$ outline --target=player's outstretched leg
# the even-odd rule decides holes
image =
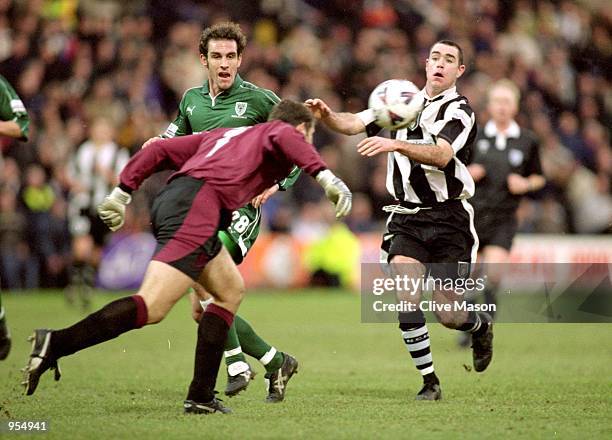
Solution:
[[[237,315],[235,321],[237,334],[243,349],[245,353],[259,360],[266,369],[266,373],[265,377],[268,390],[268,395],[265,402],[274,403],[284,400],[287,385],[292,376],[297,373],[298,363],[295,358],[287,354],[277,351],[277,349],[266,342],[258,335],[247,321]]]
[[[236,330],[236,325],[234,321],[229,330],[224,350],[225,361],[228,374],[227,385],[225,391],[226,396],[232,397],[247,389],[251,380],[255,378],[255,373],[247,362],[241,347]],[[242,318],[236,316],[235,321]]]
[[[55,370],[55,380],[59,380],[60,372],[57,360],[62,357],[72,354],[83,349],[112,339],[127,331],[141,327],[147,323],[148,316],[147,307],[142,297],[138,295],[125,297],[112,302],[70,327],[60,330],[37,329],[32,338],[33,344],[32,351],[27,365],[24,369],[24,384],[26,394],[31,395],[35,392],[41,375],[49,369]]]
[[[440,400],[442,397],[440,382],[434,371],[433,359],[431,353],[429,336],[427,328],[425,324],[425,317],[419,309],[418,311],[406,313],[399,313],[399,325],[404,343],[411,356],[416,367],[423,377],[423,386],[416,396],[416,400],[424,400],[431,401]]]
[[[10,351],[11,347],[11,338],[10,333],[6,324],[5,311],[1,304],[1,296],[0,299],[0,360],[6,359]]]

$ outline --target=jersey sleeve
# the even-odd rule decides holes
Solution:
[[[264,89],[259,89],[252,92],[257,94],[256,100],[257,104],[257,115],[259,119],[258,122],[259,123],[267,122],[270,113],[275,105],[280,102],[280,98],[276,94],[270,90]]]
[[[293,186],[298,179],[301,174],[301,170],[298,166],[294,166],[289,175],[278,183],[280,192],[281,191],[285,191],[289,188]]]
[[[455,154],[465,146],[475,123],[475,116],[469,105],[464,101],[459,101],[451,104],[445,112],[444,119],[435,123],[433,128],[431,134],[445,140],[450,143]]]
[[[27,141],[29,136],[29,130],[30,120],[24,104],[10,84],[4,80],[0,80],[0,89],[1,94],[0,103],[3,107],[8,107],[8,113],[13,115],[12,116],[11,120],[18,125],[21,133],[20,140]]]
[[[281,124],[276,132],[272,136],[272,142],[275,147],[279,151],[291,162],[295,164],[305,172],[314,177],[320,171],[327,168],[327,166],[316,150],[313,145],[305,141],[303,136],[296,130],[288,124]]]
[[[378,135],[383,129],[375,123],[375,117],[373,109],[367,109],[355,114],[362,121],[366,128],[366,135],[369,137]]]
[[[163,170],[174,170],[178,169],[190,158],[197,152],[202,138],[209,132],[203,132],[196,135],[184,136],[171,139],[158,139],[152,142],[147,148],[139,150],[129,161],[123,170],[120,175],[120,185],[124,190],[131,191],[138,189],[144,180],[156,172]]]
[[[173,138],[177,136],[183,136],[188,135],[193,133],[192,129],[184,109],[185,105],[185,95],[180,103],[177,116],[174,121],[170,123],[166,130],[161,136],[163,138]]]

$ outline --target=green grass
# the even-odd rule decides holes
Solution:
[[[496,326],[494,361],[485,374],[478,374],[463,367],[471,364],[471,352],[456,349],[454,333],[436,324],[429,325],[436,370],[442,381],[444,400],[439,402],[417,402],[413,399],[421,383],[394,324],[360,324],[359,297],[333,290],[249,294],[240,311],[270,343],[295,355],[300,360],[300,373],[291,381],[285,403],[266,406],[262,366],[252,361],[259,375],[244,394],[225,402],[235,411],[231,416],[183,416],[181,406],[192,371],[195,324],[190,320],[188,300],[181,301],[162,324],[142,329],[61,360],[63,379],[55,384],[50,373],[44,376],[34,397],[21,395],[19,369],[24,365],[30,348],[25,339],[34,327],[64,327],[83,317],[79,310],[67,307],[58,293],[2,294],[14,341],[13,350],[8,359],[0,364],[0,419],[6,425],[6,419],[50,421],[50,431],[41,438],[338,438],[494,438],[505,437],[538,438],[612,438],[612,324],[501,324]],[[114,295],[99,294],[95,300],[96,308],[109,301]],[[226,376],[222,373],[217,389],[224,390]]]

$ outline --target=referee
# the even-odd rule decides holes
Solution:
[[[413,129],[400,129],[394,133],[394,140],[376,136],[366,138],[358,144],[358,151],[364,156],[370,157],[382,153],[389,153],[386,185],[389,192],[397,201],[396,205],[384,207],[390,213],[381,246],[384,260],[393,264],[393,268],[418,278],[424,277],[427,273],[436,278],[466,278],[476,257],[478,246],[473,220],[473,209],[467,201],[474,193],[474,182],[466,166],[477,131],[474,114],[466,98],[456,92],[456,81],[465,71],[462,48],[454,41],[442,40],[432,45],[426,63],[426,87],[413,99],[423,99],[424,107]],[[417,400],[438,400],[442,396],[439,380],[435,373],[424,314],[417,308],[416,312],[400,313],[399,318],[402,337],[415,365],[423,377],[424,386],[416,396]],[[446,327],[472,333],[474,367],[478,371],[484,371],[492,359],[492,319],[484,312],[451,310],[435,312],[437,319]],[[331,129],[346,134],[366,133],[371,136],[379,132],[373,112],[369,109],[357,114],[333,112],[321,99],[310,99],[305,104]],[[454,292],[446,290],[434,290],[433,300],[438,304],[464,300]],[[413,295],[398,295],[399,300],[419,304],[421,291]]]
[[[519,110],[520,94],[518,87],[509,80],[503,79],[494,83],[489,89],[487,108],[490,119],[478,133],[473,154],[473,160],[468,169],[476,184],[475,194],[472,200],[475,210],[475,224],[480,242],[478,262],[482,264],[487,276],[487,285],[483,295],[485,303],[496,304],[495,292],[499,286],[502,264],[507,263],[513,240],[517,227],[516,212],[521,198],[524,194],[541,189],[545,183],[541,168],[537,138],[533,133],[519,126],[514,119]],[[460,345],[467,345],[467,338],[461,337],[459,341]],[[495,308],[491,308],[493,317]]]

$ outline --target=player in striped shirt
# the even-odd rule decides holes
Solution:
[[[0,137],[8,137],[18,139],[24,141],[28,139],[30,120],[24,105],[14,89],[4,77],[0,75]],[[10,333],[6,325],[5,311],[2,305],[0,294],[0,360],[5,360],[10,351],[11,345]]]
[[[388,152],[387,190],[397,201],[396,205],[384,207],[390,214],[381,247],[384,263],[393,263],[390,268],[416,278],[431,276],[436,280],[445,279],[459,280],[469,277],[471,265],[476,259],[478,241],[473,222],[474,211],[467,201],[474,194],[474,182],[467,169],[467,163],[477,131],[474,114],[466,98],[456,93],[456,80],[464,74],[463,52],[458,44],[443,39],[432,46],[426,61],[426,87],[413,99],[422,99],[424,107],[413,127],[396,131],[393,139],[375,136],[381,129],[376,125],[373,111],[369,109],[357,114],[333,112],[323,101],[316,99],[306,100],[306,104],[328,127],[345,134],[355,134],[365,132],[370,136],[358,144],[358,151],[364,156],[369,157]],[[475,371],[484,371],[492,359],[492,320],[487,313],[457,309],[455,301],[463,303],[464,299],[452,290],[434,289],[433,300],[439,304],[451,304],[451,311],[436,310],[437,319],[446,327],[472,333],[473,359]],[[437,400],[441,398],[440,382],[435,373],[428,332],[422,310],[417,307],[415,312],[399,313],[400,327],[405,344],[424,381],[424,386],[417,395],[417,400]],[[416,291],[413,295],[399,294],[397,299],[419,305],[422,292]]]

